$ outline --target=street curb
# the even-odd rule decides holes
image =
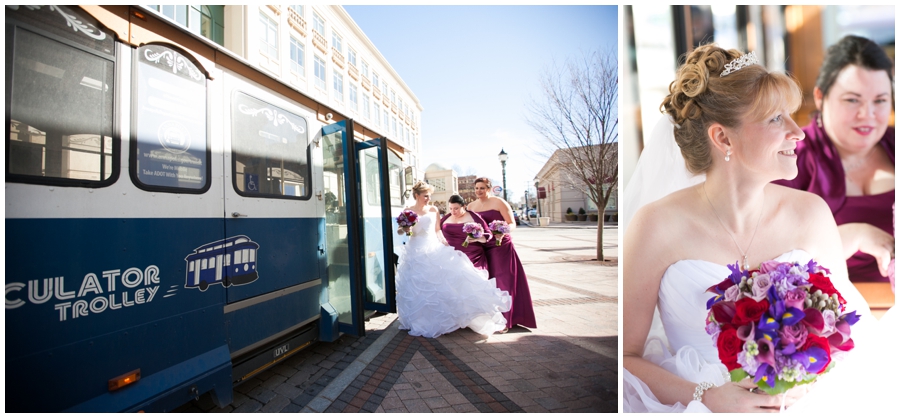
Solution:
[[[356,378],[374,359],[394,337],[399,331],[399,321],[395,319],[369,347],[362,353],[340,374],[333,380],[312,400],[299,412],[308,413],[320,413],[325,411],[345,390]]]

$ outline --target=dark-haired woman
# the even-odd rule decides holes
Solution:
[[[448,204],[450,213],[444,216],[441,220],[441,228],[444,237],[451,246],[467,255],[475,267],[482,270],[488,270],[488,264],[484,244],[491,236],[488,225],[480,215],[466,210],[464,201],[462,197],[458,195],[452,195],[448,200]],[[463,226],[468,223],[475,223],[481,225],[486,235],[478,239],[471,238],[463,230]],[[462,245],[467,242],[467,245]]]
[[[510,235],[506,234],[500,238],[501,245],[486,245],[485,249],[490,277],[496,277],[498,287],[508,292],[513,300],[512,308],[505,315],[509,329],[518,324],[530,328],[536,328],[536,321],[528,284],[524,269],[517,254]],[[469,204],[467,210],[478,213],[488,224],[496,220],[505,221],[511,230],[516,227],[511,208],[507,202],[501,198],[488,195],[492,185],[487,178],[476,178],[475,183],[475,192],[477,199]]]
[[[799,173],[795,179],[775,182],[791,187],[816,193],[826,201],[838,225],[850,278],[854,282],[888,282],[888,267],[894,256],[893,206],[895,198],[894,180],[895,146],[894,128],[888,125],[893,105],[893,65],[883,49],[869,39],[850,35],[828,49],[813,93],[817,111],[812,122],[803,129],[807,138],[798,144],[796,151]]]

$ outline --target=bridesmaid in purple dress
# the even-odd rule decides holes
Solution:
[[[509,312],[504,313],[509,328],[518,325],[530,328],[536,328],[536,321],[529,289],[525,272],[513,245],[511,237],[508,233],[501,238],[501,245],[484,245],[488,263],[490,277],[496,277],[498,288],[507,291],[513,299],[513,304]],[[506,201],[498,197],[490,196],[487,192],[492,188],[489,180],[485,178],[477,178],[475,184],[475,191],[477,199],[469,204],[467,209],[474,213],[478,213],[488,224],[493,221],[500,220],[507,222],[511,231],[516,227],[511,208]]]
[[[775,181],[780,184],[814,193],[822,197],[831,209],[841,235],[850,278],[854,282],[888,282],[889,266],[894,257],[894,230],[893,226],[895,143],[894,129],[889,125],[893,100],[892,62],[881,47],[866,38],[849,35],[828,49],[813,94],[818,112],[811,123],[803,129],[807,138],[797,144],[798,176],[792,180]]]
[[[488,270],[488,264],[483,243],[485,243],[490,236],[488,225],[481,216],[474,212],[470,212],[465,209],[465,203],[462,197],[458,195],[452,195],[448,200],[448,204],[450,212],[441,219],[441,228],[443,235],[447,242],[457,250],[462,252],[467,255],[477,269]],[[480,223],[486,234],[485,236],[477,240],[470,239],[463,230],[463,225],[467,223]],[[467,247],[462,245],[467,239],[470,241]]]

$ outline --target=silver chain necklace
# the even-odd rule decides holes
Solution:
[[[753,239],[754,239],[760,223],[763,211],[761,210],[757,223],[750,241],[747,247],[747,251],[744,251],[737,242],[733,235],[727,228],[717,213],[708,196],[708,194],[705,189],[705,181],[703,187],[704,194],[708,203],[725,231],[729,234],[742,256],[743,269],[749,271],[749,263],[747,253],[752,245]],[[764,193],[762,201],[764,210],[764,203],[765,195]]]

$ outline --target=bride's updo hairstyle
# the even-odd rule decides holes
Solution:
[[[711,146],[706,129],[713,123],[719,123],[730,128],[738,128],[745,121],[760,121],[777,110],[785,107],[793,113],[799,108],[802,98],[801,90],[795,80],[783,73],[771,73],[759,64],[745,66],[722,77],[725,65],[742,56],[741,52],[735,49],[726,50],[713,44],[698,46],[688,56],[684,64],[677,71],[676,78],[669,86],[669,94],[662,103],[661,110],[669,115],[676,126],[674,133],[676,142],[680,148],[689,172],[696,174],[705,173],[712,163]]]
[[[426,193],[433,193],[434,189],[431,185],[425,182],[420,180],[412,187],[413,193],[417,196]]]

